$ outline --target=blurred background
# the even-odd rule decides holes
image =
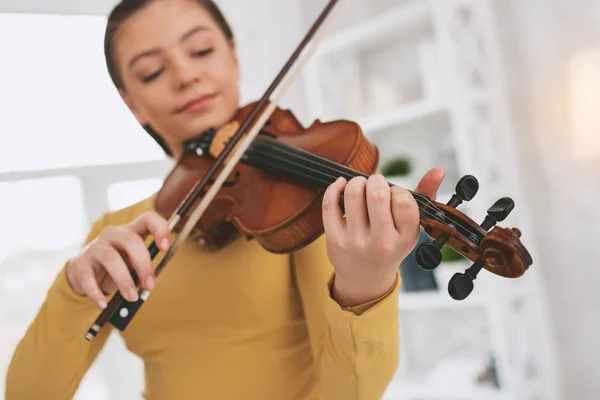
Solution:
[[[473,174],[481,186],[476,198],[458,208],[481,224],[489,207],[500,197],[511,196],[517,207],[500,226],[518,227],[535,263],[522,278],[511,280],[481,272],[472,295],[460,303],[449,298],[446,285],[452,275],[470,266],[446,251],[442,263],[434,272],[422,272],[410,256],[400,267],[404,281],[400,299],[401,363],[385,399],[600,399],[600,312],[599,224],[600,204],[600,2],[589,0],[348,0],[341,17],[281,104],[309,125],[314,120],[353,119],[381,151],[381,171],[393,182],[412,190],[424,172],[433,166],[445,167],[447,174],[438,201],[448,202],[461,175]],[[44,299],[46,291],[67,258],[77,252],[93,220],[103,212],[127,206],[155,192],[172,165],[126,109],[107,75],[102,46],[106,17],[117,0],[1,0],[0,5],[0,228],[0,393],[4,393],[4,375],[15,348]],[[223,0],[218,2],[235,30],[243,72],[243,103],[259,98],[325,5],[325,0]],[[118,335],[113,335],[81,383],[77,399],[139,399],[143,386],[143,364],[126,349]]]

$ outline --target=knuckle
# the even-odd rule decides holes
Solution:
[[[74,280],[84,289],[85,292],[86,288],[86,279],[85,279],[87,272],[86,274],[86,269],[81,265],[83,264],[79,264],[73,273]]]
[[[151,210],[146,212],[141,215],[141,219],[147,222],[150,221],[156,220],[156,217],[159,215],[153,210]]]
[[[127,293],[130,289],[135,287],[132,279],[130,274],[126,271],[121,271],[123,270],[119,269],[119,273],[114,274],[117,276],[112,276],[113,279],[116,284],[119,288],[120,290],[124,290]]]
[[[146,221],[148,224],[153,226],[159,229],[166,227],[168,225],[166,220],[157,212],[153,210],[149,211],[145,214]]]
[[[344,250],[346,246],[345,247],[345,242],[342,237],[338,236],[328,236],[327,238],[329,246],[334,250],[338,251],[340,250]]]
[[[334,204],[333,204],[330,202],[324,202],[322,207],[324,212],[327,214],[332,213],[330,212],[334,211]]]
[[[379,173],[377,173],[370,176],[369,176],[368,180],[368,184],[373,185],[379,186],[383,185],[388,186],[387,181],[383,175]]]
[[[358,175],[354,177],[349,181],[356,185],[362,185],[366,184],[367,180],[367,178],[361,175]]]
[[[134,255],[134,268],[140,272],[142,274],[148,274],[152,267],[151,266],[151,261],[148,252],[136,252]]]
[[[328,209],[330,209],[335,202],[332,197],[331,194],[331,190],[329,189],[327,189],[323,197],[322,202],[322,207]]]
[[[416,207],[416,202],[413,197],[412,194],[405,189],[396,187],[392,191],[392,200],[395,207],[404,207],[402,208]]]
[[[389,202],[389,190],[377,188],[377,189],[370,190],[368,193],[372,200],[377,204],[383,205]]]
[[[139,246],[141,241],[141,238],[133,232],[127,231],[124,235],[122,243],[124,247],[130,251],[134,252]]]
[[[367,246],[365,241],[361,236],[357,236],[352,239],[351,243],[351,247],[356,251],[360,253],[364,253],[367,249]]]
[[[116,255],[113,248],[110,246],[101,246],[96,248],[96,257],[103,265],[115,263],[114,262]]]
[[[118,230],[117,228],[113,226],[109,226],[109,227],[104,228],[98,237],[102,240],[110,239],[111,238],[115,235]]]
[[[391,241],[387,240],[380,240],[377,245],[377,251],[379,255],[383,256],[387,256],[391,254],[395,250],[395,246],[394,245]]]
[[[95,290],[94,284],[91,279],[83,279],[81,283],[82,288],[85,294],[89,296],[90,297],[92,297],[97,294],[97,290]]]
[[[366,179],[360,176],[352,179],[348,184],[344,193],[344,197],[355,199],[364,196]]]

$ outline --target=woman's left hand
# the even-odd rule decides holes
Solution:
[[[347,182],[342,177],[329,186],[324,195],[323,204],[323,217],[326,240],[327,254],[335,270],[335,275],[332,296],[343,307],[361,304],[377,298],[389,291],[394,283],[400,263],[413,249],[418,241],[420,227],[418,206],[412,194],[406,189],[396,186],[390,188],[385,178],[379,173],[368,178],[356,177]],[[437,192],[444,177],[444,170],[435,167],[423,177],[415,191],[435,200]],[[344,205],[346,216],[344,217],[339,206],[341,191],[344,191]]]

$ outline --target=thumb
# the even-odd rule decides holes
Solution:
[[[441,168],[433,168],[426,173],[422,178],[414,191],[428,197],[432,200],[436,199],[438,190],[439,190],[441,183],[445,176],[445,171]]]

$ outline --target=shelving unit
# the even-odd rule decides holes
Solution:
[[[503,86],[503,69],[490,0],[371,0],[367,2],[349,2],[337,24],[306,67],[303,80],[309,114],[323,120],[348,119],[356,121],[370,140],[379,147],[381,164],[394,157],[403,156],[410,158],[414,168],[411,175],[400,180],[401,184],[412,190],[430,167],[439,166],[446,170],[446,177],[437,199],[444,203],[449,200],[460,177],[469,173],[479,180],[480,188],[476,198],[458,208],[476,221],[482,222],[490,206],[502,196],[511,196],[518,206],[500,226],[521,228],[522,240],[534,259],[534,265],[520,279],[505,279],[482,270],[476,281],[473,295],[460,303],[449,297],[445,287],[454,270],[463,272],[471,263],[442,264],[434,273],[439,290],[402,292],[400,298],[401,353],[399,370],[383,399],[557,399],[560,393],[551,328],[548,321],[535,246],[527,235],[531,232],[526,203],[521,197],[517,169],[513,156],[513,134]],[[303,0],[306,21],[312,21],[324,4],[318,0]]]

